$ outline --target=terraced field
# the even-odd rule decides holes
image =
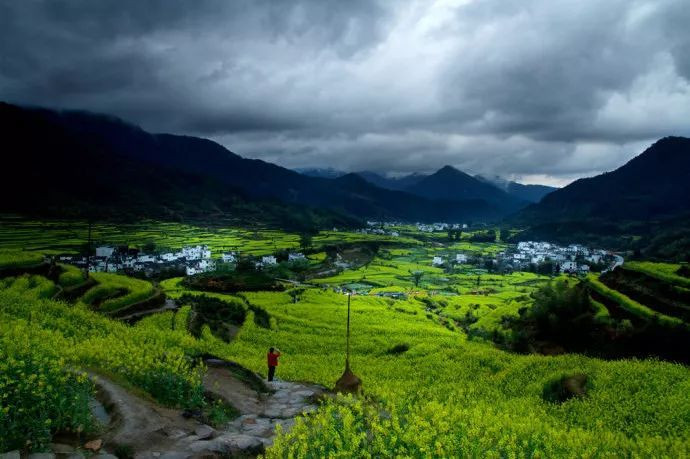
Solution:
[[[606,273],[599,277],[593,274],[589,274],[588,281],[595,294],[606,299],[610,305],[614,303],[619,309],[611,314],[625,315],[629,314],[631,319],[645,321],[652,320],[670,326],[677,326],[690,323],[690,289],[686,288],[685,283],[688,279],[676,274],[681,265],[648,262],[642,263],[630,262],[611,272]]]
[[[262,228],[251,229],[207,226],[155,221],[142,221],[135,224],[129,223],[94,223],[91,228],[93,244],[128,245],[140,248],[147,244],[154,244],[158,250],[175,249],[191,245],[208,245],[216,257],[223,251],[240,250],[243,254],[254,255],[265,255],[284,250],[296,250],[300,248],[300,234]],[[61,220],[37,221],[0,215],[0,249],[13,249],[21,251],[49,253],[81,252],[87,246],[89,225],[86,221]],[[398,237],[374,235],[345,231],[323,231],[312,238],[312,244],[315,248],[331,245],[373,242],[384,244],[390,243],[416,245],[421,242],[409,237]]]
[[[643,457],[687,457],[690,453],[690,376],[687,366],[653,359],[609,361],[578,354],[552,356],[515,354],[496,348],[488,337],[510,332],[504,324],[533,302],[532,295],[548,278],[530,273],[492,274],[472,266],[432,267],[433,256],[450,257],[459,250],[481,256],[503,250],[502,244],[441,243],[441,236],[430,242],[401,238],[398,245],[382,244],[374,257],[353,257],[365,263],[296,285],[299,295],[282,292],[211,293],[187,290],[180,278],[164,280],[158,287],[182,305],[178,311],[157,312],[130,326],[102,314],[115,313],[155,293],[157,287],[148,282],[112,274],[94,273],[90,284],[76,268],[64,267],[54,283],[36,274],[0,280],[0,384],[13,389],[0,402],[0,449],[24,448],[26,435],[33,437],[32,450],[45,448],[56,430],[94,427],[85,405],[94,388],[74,369],[93,368],[165,405],[200,410],[208,408],[203,399],[202,381],[207,368],[198,361],[200,355],[216,355],[265,375],[265,350],[272,345],[282,350],[279,378],[332,385],[342,372],[347,297],[334,289],[355,288],[362,293],[352,297],[352,368],[364,381],[364,397],[337,397],[323,404],[314,415],[298,420],[292,431],[279,433],[275,445],[266,451],[265,457]],[[666,336],[684,320],[685,287],[635,270],[618,270],[610,276],[588,278],[593,294],[603,299],[595,304],[598,321],[609,324],[625,316],[642,329],[653,324]],[[204,295],[233,305],[231,323],[225,323],[215,308],[195,323],[187,295]],[[587,380],[585,395],[555,401],[549,395],[550,387],[582,374]],[[345,245],[361,235],[334,232],[324,236],[330,246],[337,236]],[[332,248],[310,255],[312,263],[333,263]],[[666,286],[661,302],[651,303],[637,283],[656,292]],[[59,288],[79,294],[69,303],[51,300]],[[51,387],[32,385],[19,375],[29,370]],[[276,239],[292,243],[294,235],[276,235]],[[39,403],[51,409],[35,411]],[[43,428],[31,430],[37,419]]]
[[[32,267],[43,262],[43,254],[39,252],[35,252],[18,249],[12,249],[0,248],[0,270],[7,269]]]

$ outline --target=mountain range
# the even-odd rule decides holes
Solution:
[[[187,136],[149,133],[134,125],[110,116],[77,111],[58,111],[0,103],[0,134],[3,140],[2,159],[12,172],[0,184],[5,196],[13,196],[0,202],[0,211],[41,214],[110,216],[121,215],[181,218],[211,216],[215,218],[262,219],[284,223],[293,220],[302,221],[306,224],[356,224],[362,218],[463,221],[472,220],[497,220],[506,214],[507,208],[504,204],[473,193],[430,194],[426,196],[377,186],[357,175],[350,174],[334,178],[310,177],[265,161],[243,158],[211,140]]]
[[[561,189],[519,184],[494,177],[472,176],[447,165],[430,175],[416,174],[394,179],[372,172],[342,174],[336,170],[296,172],[264,161],[243,158],[211,140],[187,136],[149,133],[136,126],[111,116],[75,111],[58,111],[0,103],[0,131],[3,147],[0,152],[4,172],[0,185],[4,198],[0,203],[0,212],[62,217],[200,219],[207,221],[257,222],[296,230],[335,226],[360,226],[364,218],[418,221],[501,222],[524,229],[516,238],[564,241],[592,241],[609,248],[649,249],[668,258],[675,253],[687,253],[690,246],[690,138],[665,137],[615,171],[576,181]]]
[[[543,185],[525,185],[496,176],[491,178],[486,178],[480,175],[471,176],[451,166],[445,166],[432,174],[415,173],[399,177],[391,177],[371,171],[360,171],[355,173],[370,183],[382,188],[407,192],[432,199],[455,199],[460,196],[466,199],[471,197],[496,201],[503,207],[523,207],[529,203],[537,202],[544,196],[557,188]],[[295,171],[308,176],[326,178],[338,178],[348,173],[331,168],[302,168]]]

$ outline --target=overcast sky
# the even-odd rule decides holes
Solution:
[[[428,172],[448,164],[472,173],[496,174],[528,183],[564,184],[576,178],[614,169],[665,135],[690,135],[690,7],[687,0],[620,0],[342,1],[67,0],[63,1],[0,0],[0,100],[16,103],[91,110],[118,115],[151,131],[189,134],[212,138],[240,155],[268,160],[289,167],[331,167],[350,171],[371,170],[395,173]]]

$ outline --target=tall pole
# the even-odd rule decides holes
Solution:
[[[87,247],[86,268],[85,277],[86,277],[88,281],[89,274],[90,262],[91,251],[92,235],[92,221],[89,217],[88,224],[88,238]]]
[[[348,293],[348,306],[347,323],[346,346],[346,370],[349,370],[350,366],[350,307],[351,293]]]

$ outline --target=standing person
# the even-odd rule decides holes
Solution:
[[[268,381],[273,381],[274,376],[275,374],[275,370],[278,365],[278,358],[281,354],[279,350],[275,348],[271,347],[267,355],[268,371]]]

